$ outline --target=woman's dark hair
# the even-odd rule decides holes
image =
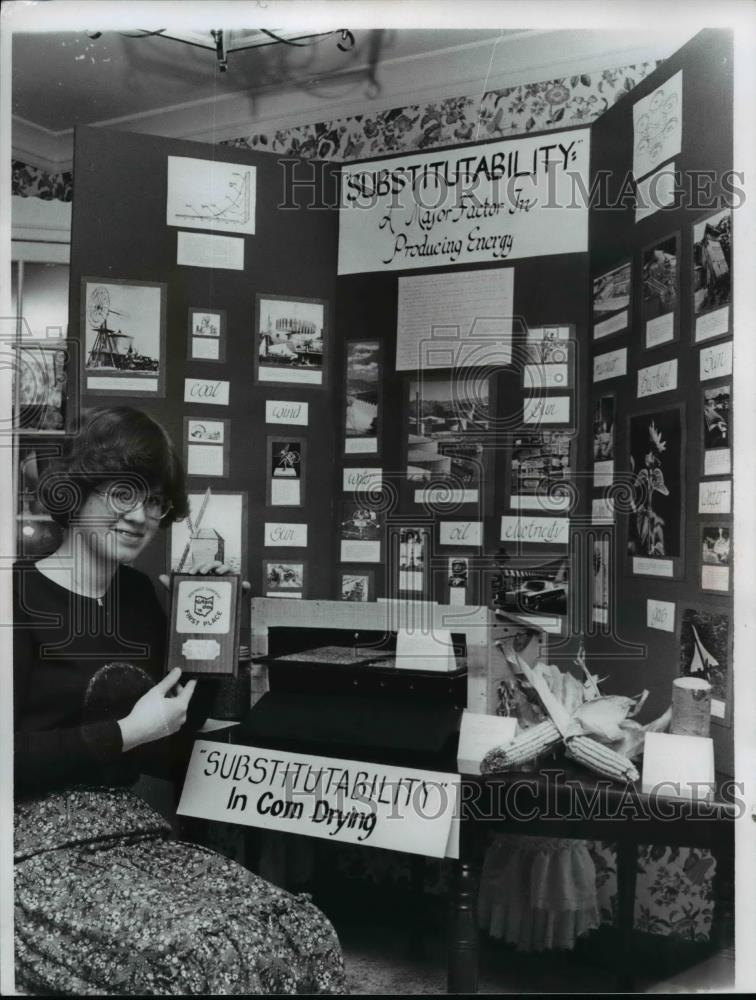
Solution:
[[[54,520],[66,527],[93,490],[121,476],[127,486],[136,490],[148,489],[161,492],[172,503],[172,509],[161,522],[161,528],[186,516],[189,510],[183,465],[172,442],[164,428],[145,413],[132,407],[122,406],[92,410],[73,439],[65,457],[42,476],[39,485],[39,498]]]

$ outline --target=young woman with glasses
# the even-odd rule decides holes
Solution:
[[[54,518],[66,528],[58,551],[34,563],[22,559],[14,567],[15,851],[17,985],[28,993],[152,995],[344,992],[344,971],[338,940],[328,921],[306,898],[292,896],[224,858],[172,838],[170,826],[129,788],[152,761],[167,752],[174,734],[203,723],[210,700],[193,679],[181,684],[179,669],[163,677],[167,621],[149,580],[130,565],[163,527],[187,515],[188,507],[182,465],[165,430],[145,414],[128,406],[94,411],[76,436],[66,462],[40,482],[40,497]],[[225,571],[215,563],[198,568],[199,572]]]

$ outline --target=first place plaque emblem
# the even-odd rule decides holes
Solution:
[[[232,574],[208,578],[191,574],[172,574],[168,671],[177,665],[188,674],[234,675],[238,662],[239,617],[241,594],[240,576]]]

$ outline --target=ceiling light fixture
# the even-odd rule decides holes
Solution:
[[[334,35],[338,36],[337,47],[341,52],[348,52],[355,46],[355,39],[353,33],[347,29],[311,34],[302,34],[295,31],[272,31],[264,29],[247,29],[235,30],[211,29],[207,32],[194,31],[188,32],[179,32],[167,29],[141,30],[137,33],[120,32],[124,37],[137,38],[153,37],[157,36],[215,52],[219,71],[226,72],[228,68],[228,58],[231,53],[274,44],[282,44],[299,47],[308,47],[319,43]],[[101,37],[102,31],[86,31],[87,36],[93,40]]]

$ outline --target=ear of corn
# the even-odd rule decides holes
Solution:
[[[633,781],[639,780],[639,774],[631,760],[606,746],[587,736],[576,736],[566,741],[566,752],[569,757],[596,772],[611,778]]]
[[[562,737],[555,724],[550,720],[546,720],[528,729],[505,746],[495,748],[487,753],[481,764],[481,773],[487,773],[514,768],[520,765],[533,760],[560,742]]]

